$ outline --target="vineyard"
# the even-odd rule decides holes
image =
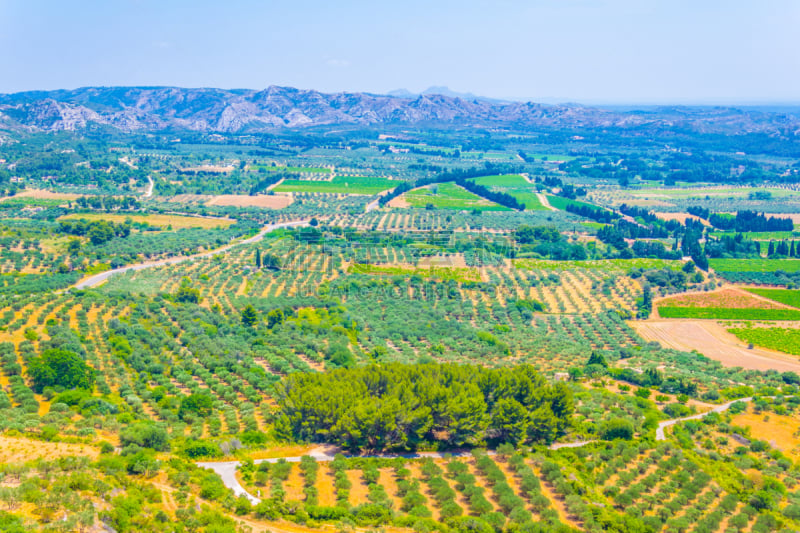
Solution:
[[[795,327],[771,327],[767,324],[760,324],[758,325],[747,325],[743,327],[736,327],[728,328],[728,331],[732,333],[746,343],[778,351],[795,355],[800,355],[800,331]]]

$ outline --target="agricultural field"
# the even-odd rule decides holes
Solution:
[[[790,272],[800,272],[800,260],[788,259],[773,259],[749,258],[747,259],[710,259],[709,262],[711,268],[718,272],[741,272],[768,273],[777,271]]]
[[[498,187],[502,188],[517,187],[530,187],[531,184],[521,175],[497,175],[495,176],[489,176],[474,178],[471,181],[487,187]]]
[[[661,269],[665,268],[670,269],[677,270],[681,268],[683,264],[681,261],[675,261],[655,259],[638,258],[636,259],[620,259],[598,260],[574,261],[552,261],[532,259],[514,259],[513,263],[516,268],[520,269],[543,270],[565,270],[580,269],[610,271],[626,271],[634,268],[647,269]]]
[[[746,343],[765,348],[794,355],[800,355],[800,332],[796,326],[788,327],[783,327],[762,323],[756,324],[746,324],[739,327],[731,327],[727,330]]]
[[[800,290],[776,289],[752,288],[746,288],[747,291],[756,295],[796,308],[800,308]]]
[[[451,182],[447,182],[410,191],[403,196],[406,203],[412,207],[425,208],[429,205],[437,209],[464,210],[489,211],[503,211],[509,209],[482,198],[466,190]]]
[[[273,189],[277,193],[285,193],[289,192],[355,194],[373,195],[397,186],[399,182],[384,178],[352,176],[341,176],[337,175],[330,180],[299,180],[287,179]]]
[[[656,195],[672,172],[734,179],[731,146],[716,147],[714,167],[669,140],[593,131],[591,144],[573,136],[491,130],[345,127],[225,135],[181,134],[33,133],[0,147],[0,267],[0,531],[238,532],[317,533],[329,531],[408,533],[788,532],[800,530],[800,442],[795,425],[800,392],[798,260],[762,258],[732,237],[717,258],[710,251],[722,234],[688,223],[687,204],[724,205],[731,190],[738,205],[754,209],[768,201],[758,188],[727,182],[664,188],[665,216],[629,207]],[[724,273],[776,282],[771,288],[719,286]],[[775,201],[790,207],[796,192],[788,184],[770,187]],[[774,443],[761,441],[769,415],[780,427]],[[783,161],[762,164],[762,175],[785,170]],[[702,413],[709,416],[661,427],[666,422]],[[751,404],[725,408],[733,400],[753,397]],[[58,169],[56,178],[43,179],[41,168]]]
[[[526,211],[543,211],[547,210],[536,193],[533,185],[524,177],[520,175],[498,175],[494,176],[487,176],[471,179],[472,182],[511,195],[519,201],[523,203]]]
[[[205,229],[230,226],[236,220],[207,217],[194,217],[175,215],[162,215],[158,214],[146,215],[131,215],[88,213],[76,213],[61,217],[57,220],[103,220],[120,224],[129,221],[135,224],[143,224],[163,230],[171,229],[176,230],[187,228],[205,228]]]

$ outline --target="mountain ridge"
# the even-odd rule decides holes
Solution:
[[[427,92],[413,96],[383,95],[360,92],[325,93],[313,90],[271,85],[264,90],[169,87],[85,87],[72,90],[32,91],[0,95],[0,128],[28,131],[76,131],[94,124],[108,126],[124,132],[179,130],[228,133],[252,133],[272,131],[276,129],[331,125],[426,124],[433,123],[466,126],[495,126],[588,128],[599,127],[635,128],[640,127],[726,134],[761,133],[800,136],[800,116],[728,107],[663,106],[646,110],[620,111],[576,104],[556,105],[460,97]]]

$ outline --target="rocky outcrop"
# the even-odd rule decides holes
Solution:
[[[797,116],[731,108],[667,107],[641,111],[614,111],[578,105],[546,105],[529,102],[507,102],[465,98],[429,93],[403,97],[362,93],[324,93],[287,87],[271,86],[264,90],[191,89],[167,87],[93,87],[67,91],[32,92],[0,95],[0,124],[7,129],[23,129],[31,131],[79,130],[93,124],[109,126],[126,132],[176,130],[237,133],[260,132],[284,128],[342,124],[365,125],[399,123],[429,123],[486,126],[512,125],[526,127],[545,126],[573,128],[592,127],[636,128],[645,127],[731,134],[755,132],[774,134],[800,132],[800,120]]]

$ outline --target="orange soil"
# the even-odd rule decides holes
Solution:
[[[334,479],[331,469],[324,463],[320,463],[316,482],[316,486],[318,493],[319,504],[322,506],[336,506],[336,495],[334,485]]]

